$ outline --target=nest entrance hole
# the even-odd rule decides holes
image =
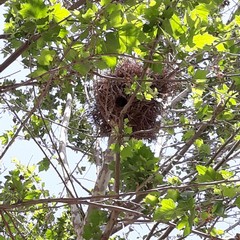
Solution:
[[[117,97],[115,101],[116,107],[118,107],[122,108],[126,105],[128,101],[125,97],[121,96]]]

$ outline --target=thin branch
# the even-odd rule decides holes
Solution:
[[[39,85],[39,82],[34,82],[31,80],[27,80],[29,81],[18,83],[17,83],[9,85],[4,85],[0,86],[0,93],[6,92],[9,91],[16,89],[20,87],[24,87],[28,86]],[[13,75],[12,73],[11,75]]]
[[[163,240],[167,239],[167,238],[172,231],[174,230],[175,226],[169,226],[165,232],[157,239],[159,240]]]
[[[223,145],[221,145],[221,147],[216,151],[215,152],[211,158],[206,164],[206,166],[209,166],[219,155],[221,153],[225,150],[225,148],[234,138],[240,131],[240,128],[239,128],[233,133],[235,134],[233,134],[225,141]]]
[[[55,165],[50,159],[39,142],[32,133],[26,123],[23,122],[16,112],[4,98],[3,100],[15,116],[17,120],[18,120],[21,125],[22,126],[27,130],[33,140],[39,148],[43,154],[50,163],[50,164],[58,175],[61,180],[67,189],[66,183],[65,182],[62,176],[58,170],[57,169]],[[42,118],[45,125],[46,131],[47,129],[43,116],[41,114],[41,118]],[[46,146],[50,153],[51,155],[52,153],[48,147]],[[51,139],[50,135],[49,133],[49,136]],[[52,144],[54,144],[53,142],[52,140]]]
[[[95,201],[93,200],[113,199],[117,197],[121,197],[132,196],[136,195],[136,192],[129,192],[125,193],[122,193],[118,195],[104,195],[106,194],[101,195],[97,195],[88,197],[72,198],[51,198],[45,199],[31,200],[19,203],[11,204],[1,204],[0,206],[0,210],[8,210],[30,206],[47,203],[56,203],[77,204],[82,204],[91,205],[91,203]],[[209,187],[221,184],[234,183],[239,183],[240,179],[234,179],[232,180],[222,180],[210,182],[198,183],[193,183],[195,184],[188,183],[181,185],[177,186],[173,185],[163,185],[157,188],[153,188],[145,191],[138,192],[138,194],[144,194],[148,193],[165,191],[171,189],[192,189],[202,187]],[[117,206],[112,206],[115,207]]]
[[[3,211],[19,208],[21,209],[22,208],[30,206],[33,206],[37,204],[56,203],[64,203],[70,205],[82,204],[91,206],[95,208],[103,208],[108,209],[114,211],[121,212],[125,212],[130,214],[135,215],[139,217],[145,215],[140,212],[123,207],[107,204],[85,200],[80,200],[83,198],[58,198],[54,199],[44,199],[32,200],[15,204],[7,205],[9,204],[4,204],[0,205],[0,210],[5,210]]]
[[[180,160],[192,145],[196,139],[200,137],[202,133],[206,130],[209,125],[213,123],[215,119],[224,109],[226,102],[225,102],[224,106],[222,102],[220,102],[216,107],[214,112],[211,118],[208,122],[203,122],[201,126],[199,127],[194,136],[189,139],[185,144],[180,151],[169,159],[170,163],[162,172],[162,173],[164,176],[172,169],[173,165],[174,162]],[[160,167],[163,168],[163,167],[164,166]]]
[[[8,216],[12,223],[14,227],[17,231],[21,237],[22,239],[26,239],[23,235],[19,229],[16,225],[13,219],[12,220],[12,216],[5,210],[2,211],[4,211],[7,216],[8,214]]]
[[[229,151],[226,157],[225,157],[220,161],[218,162],[214,168],[214,170],[218,170],[223,164],[227,162],[233,152],[238,148],[240,144],[240,140],[238,140],[232,147]]]
[[[115,210],[111,212],[110,217],[108,221],[107,225],[104,232],[101,237],[101,240],[108,240],[110,235],[112,234],[113,228],[117,221],[117,218],[119,214],[119,212],[118,212]]]
[[[2,159],[8,150],[11,145],[12,145],[16,138],[19,134],[22,129],[26,124],[31,117],[34,112],[38,109],[43,101],[45,96],[48,94],[53,78],[52,76],[48,81],[45,87],[41,93],[36,101],[35,105],[34,106],[31,110],[26,116],[24,120],[22,121],[21,125],[16,131],[13,137],[9,142],[3,151],[0,156],[0,159]],[[2,99],[6,102],[3,98]]]
[[[160,223],[158,222],[153,225],[155,226],[153,226],[145,240],[150,240],[150,239],[153,235],[155,230],[158,226]]]
[[[202,237],[204,237],[208,239],[210,239],[213,237],[209,234],[207,234],[203,232],[196,230],[193,229],[192,232],[193,233]],[[168,226],[171,227],[176,228],[176,224],[174,223],[170,223],[172,222],[166,224],[170,225]],[[223,239],[218,237],[214,237],[215,240],[225,240]],[[166,239],[167,236],[164,237],[166,238],[162,238],[162,235],[159,239],[158,237],[158,240],[162,240]]]
[[[5,226],[6,226],[6,227],[11,238],[13,240],[15,239],[11,230],[9,224],[6,220],[2,211],[0,211],[0,214]]]
[[[232,230],[236,227],[240,225],[240,218],[238,221],[226,229],[225,228],[225,232],[228,232]]]
[[[86,0],[78,0],[78,1],[72,4],[68,9],[71,10],[75,10],[81,6],[86,3]]]

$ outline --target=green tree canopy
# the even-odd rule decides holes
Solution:
[[[0,98],[2,123],[7,118],[13,128],[2,129],[0,138],[2,147],[0,161],[6,166],[11,160],[5,156],[20,141],[29,142],[29,150],[34,144],[42,154],[34,156],[38,160],[30,165],[24,164],[18,159],[21,153],[15,152],[14,169],[1,169],[0,196],[0,239],[76,239],[80,240],[103,239],[239,239],[240,197],[239,173],[240,133],[240,78],[239,65],[240,13],[238,3],[224,0],[110,0],[90,1],[0,0],[1,7],[4,11],[4,29],[0,36],[2,45],[1,54],[4,59],[0,66]],[[51,179],[39,177],[43,172],[55,174],[62,184],[63,194],[58,196],[45,186]],[[27,75],[14,80],[17,61],[28,71]],[[91,174],[91,188],[84,180],[88,166],[95,166],[96,174]],[[79,154],[78,163],[71,162],[72,153]],[[12,74],[5,74],[5,70],[11,70]]]

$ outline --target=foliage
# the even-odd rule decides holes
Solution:
[[[21,152],[15,152],[14,167],[6,172],[1,167],[0,198],[0,239],[137,239],[140,230],[142,239],[186,238],[191,239],[224,239],[238,237],[238,230],[240,202],[240,194],[238,159],[240,142],[239,105],[240,75],[239,70],[239,43],[240,9],[233,1],[211,0],[167,0],[81,1],[10,0],[0,2],[4,10],[4,32],[0,34],[0,40],[4,43],[1,53],[5,59],[0,66],[0,72],[4,73],[0,80],[1,114],[12,127],[1,129],[1,162],[9,162],[8,154],[16,143],[29,141],[29,151],[34,143],[42,153],[32,165],[20,163]],[[142,71],[125,91],[129,94],[128,103],[121,109],[118,121],[110,122],[111,134],[106,147],[105,139],[99,137],[99,129],[95,125],[91,114],[94,103],[94,83],[106,75],[109,80],[123,59],[133,59],[141,65]],[[155,101],[161,105],[160,128],[157,140],[150,142],[129,137],[132,132],[126,113],[136,96],[140,101],[143,96],[145,101]],[[163,98],[152,85],[151,72],[170,81],[175,85],[174,91]],[[39,177],[44,173],[56,173],[65,194],[57,196],[44,186],[52,179]],[[97,166],[97,176],[91,175],[93,186],[79,180],[86,179],[85,170],[91,166]],[[17,58],[28,72],[26,76],[14,74]],[[75,151],[78,155],[77,163],[71,160]],[[12,74],[5,74],[4,70],[11,70]]]

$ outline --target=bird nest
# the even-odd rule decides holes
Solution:
[[[108,136],[111,132],[114,126],[118,126],[119,121],[121,114],[121,112],[133,94],[134,90],[130,91],[134,84],[140,86],[139,92],[133,100],[123,117],[128,119],[128,126],[132,128],[131,137],[142,139],[147,139],[151,140],[155,139],[160,127],[160,118],[163,108],[160,100],[165,98],[165,96],[173,90],[174,86],[170,79],[165,78],[167,77],[162,75],[156,74],[149,70],[145,71],[141,64],[133,60],[125,59],[122,63],[117,66],[113,74],[107,76],[96,81],[94,85],[95,105],[93,111],[93,117],[95,124],[100,128],[100,136]],[[148,88],[155,92],[155,97],[147,100],[143,93],[142,86],[146,86],[147,83]]]

